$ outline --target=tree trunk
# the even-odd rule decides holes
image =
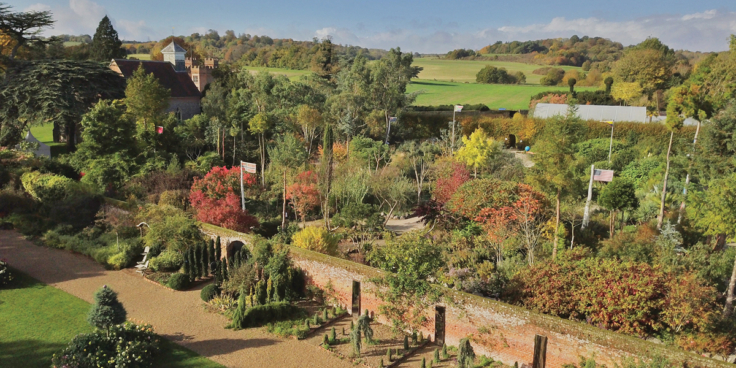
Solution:
[[[660,206],[657,225],[657,229],[661,230],[663,223],[664,218],[665,204],[667,185],[670,166],[670,157],[674,134],[674,130],[672,130],[667,153],[666,160],[666,169],[664,177]]]
[[[558,188],[556,196],[556,220],[555,225],[553,247],[552,256],[553,260],[556,260],[558,241],[558,235],[560,219],[560,204],[561,190],[562,189]]]
[[[736,287],[736,259],[734,265],[727,292],[727,296],[723,312],[723,318],[726,319],[730,317],[732,313],[734,308],[733,304],[734,300],[734,290]]]

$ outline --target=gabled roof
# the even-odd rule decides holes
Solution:
[[[135,71],[142,65],[146,73],[152,73],[162,86],[170,90],[172,98],[183,97],[201,97],[201,93],[186,72],[176,72],[171,63],[160,61],[148,61],[120,59],[113,59],[111,63],[111,67],[115,64],[126,79],[132,76]]]
[[[172,53],[177,52],[186,53],[186,50],[172,41],[170,44],[161,50],[162,53]]]

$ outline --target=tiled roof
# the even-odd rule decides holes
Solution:
[[[170,44],[161,50],[162,53],[183,52],[186,53],[186,50],[172,41]]]
[[[118,67],[125,78],[129,78],[141,65],[147,73],[151,73],[156,77],[160,84],[171,91],[171,97],[201,97],[201,93],[186,72],[176,72],[171,63],[160,61],[148,61],[120,59],[114,59],[113,61]]]

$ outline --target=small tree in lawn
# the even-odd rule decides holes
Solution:
[[[128,314],[122,304],[118,301],[116,293],[105,285],[105,286],[96,292],[94,296],[95,303],[89,312],[87,320],[91,325],[101,329],[105,329],[109,338],[109,328],[114,325],[124,323]]]
[[[312,171],[306,171],[297,175],[293,184],[286,187],[286,197],[290,202],[295,212],[300,216],[303,223],[306,221],[306,216],[309,211],[320,205],[320,194],[318,184],[318,177],[316,173]]]
[[[474,363],[475,355],[473,348],[468,338],[463,338],[465,339],[461,339],[458,350],[458,355],[457,359],[459,368],[472,368]]]

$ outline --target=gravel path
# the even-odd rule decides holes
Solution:
[[[152,324],[158,334],[228,367],[335,367],[346,368],[352,365],[310,344],[294,340],[278,338],[259,328],[236,331],[223,329],[228,322],[224,316],[204,311],[198,289],[182,292],[177,292],[152,284],[130,270],[108,271],[91,259],[66,251],[37,246],[13,231],[0,231],[0,258],[6,258],[11,266],[39,280],[92,303],[94,292],[103,285],[108,285],[119,294],[119,298],[126,308],[129,318]]]

